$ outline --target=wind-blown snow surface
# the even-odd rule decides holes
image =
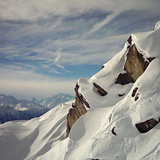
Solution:
[[[160,126],[159,124],[149,132],[144,134],[139,133],[135,126],[136,122],[142,122],[148,119],[153,118],[159,118],[160,112],[160,72],[157,70],[160,66],[160,60],[156,59],[151,63],[146,71],[136,82],[132,87],[129,93],[119,102],[112,107],[94,108],[90,109],[73,127],[71,131],[70,137],[74,143],[74,147],[68,155],[67,160],[72,160],[75,156],[76,160],[81,160],[89,158],[96,158],[106,160],[117,160],[115,159],[124,160],[156,160],[160,159],[160,142],[159,138],[160,134]],[[134,88],[138,87],[139,98],[136,102],[131,95]],[[112,131],[114,127],[114,130],[117,135],[113,135]],[[76,156],[79,153],[84,153],[80,156]],[[79,134],[79,127],[82,130]]]
[[[70,108],[72,101],[70,101],[70,102],[62,104],[52,109],[48,112],[42,116],[28,121],[17,121],[9,122],[0,125],[0,159],[5,160],[30,160],[41,159],[45,160],[50,159],[63,159],[63,153],[61,156],[60,151],[65,152],[65,149],[67,141],[61,141],[65,138],[66,122],[66,114],[68,113],[68,109]],[[61,150],[59,150],[55,149],[57,148]],[[42,157],[43,158],[38,158],[38,157]]]
[[[88,80],[84,79],[79,80],[78,83],[80,87],[78,91],[84,96],[87,102],[89,102],[91,108],[75,123],[71,130],[69,137],[64,139],[65,133],[66,115],[72,103],[70,102],[62,106],[58,106],[39,118],[23,122],[12,122],[0,125],[0,152],[3,160],[67,160],[90,160],[94,159],[105,160],[160,160],[160,124],[157,125],[147,133],[140,133],[135,126],[136,123],[145,121],[151,118],[158,119],[160,118],[160,51],[160,27],[156,26],[154,30],[149,32],[136,34],[132,35],[133,40],[131,44],[135,44],[139,51],[145,58],[150,57],[156,57],[149,65],[145,72],[139,77],[135,83],[126,84],[126,85],[115,84],[115,79],[118,77],[119,73],[124,73],[123,67],[126,59],[126,57],[128,42],[124,45],[124,47],[112,60],[105,64],[103,69]],[[95,82],[109,93],[105,96],[100,96],[93,88],[93,82]],[[137,93],[139,97],[135,102],[135,97],[132,97],[132,93],[135,88],[138,88]]]

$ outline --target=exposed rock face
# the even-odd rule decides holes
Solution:
[[[134,81],[131,76],[127,73],[120,73],[117,78],[115,84],[119,84],[126,85],[124,84],[134,83]]]
[[[138,87],[136,87],[133,91],[132,93],[132,97],[135,97],[136,93],[137,93]]]
[[[139,76],[141,76],[146,69],[149,64],[154,58],[155,57],[151,57],[147,58],[147,60],[144,59],[142,54],[139,53],[137,49],[135,44],[132,44],[132,37],[130,36],[128,40],[128,52],[126,56],[126,60],[124,66],[124,71],[126,71],[126,73],[120,73],[117,78],[115,82],[116,83],[124,85],[129,83],[133,83],[137,80]],[[78,92],[79,86],[77,82],[75,89],[76,96],[74,105],[73,103],[72,106],[71,110],[70,108],[68,115],[67,116],[67,122],[66,137],[68,136],[73,125],[80,117],[82,115],[86,113],[87,112],[87,108],[90,108],[89,104],[86,100],[83,95]],[[93,83],[93,90],[97,92],[99,95],[104,96],[108,94],[102,87],[95,83]],[[136,94],[137,90],[138,89],[136,89],[133,94],[133,96],[135,99],[135,101],[137,101],[139,97],[139,94]],[[117,96],[122,96],[125,94],[120,94]],[[104,67],[103,65],[102,69]]]
[[[87,107],[88,108],[90,108],[89,104],[85,99],[82,94],[81,94],[78,92],[79,86],[77,82],[75,89],[76,97],[77,98],[81,101],[81,103]],[[76,107],[76,103],[75,101],[75,105]]]
[[[118,84],[116,83],[124,85],[130,83],[134,83],[144,72],[148,66],[149,64],[155,57],[151,57],[147,58],[147,60],[144,59],[143,55],[139,53],[137,49],[135,44],[132,45],[132,37],[130,36],[128,40],[128,50],[127,57],[126,61],[124,65],[124,71],[125,69],[126,73],[120,73],[117,78],[115,83]]]
[[[111,131],[112,133],[113,134],[117,136],[117,135],[115,131],[115,127],[113,127]]]
[[[88,103],[83,96],[83,95],[78,92],[79,85],[77,83],[75,89],[76,94],[75,103],[72,104],[72,108],[70,109],[68,114],[67,115],[67,125],[66,136],[67,138],[73,125],[80,117],[82,115],[86,113],[87,112],[86,107],[89,108],[90,108],[90,107]]]
[[[147,121],[136,124],[135,125],[139,132],[141,133],[145,133],[149,131],[159,123],[159,121],[153,118],[152,118],[148,120]]]
[[[105,91],[102,87],[101,88],[98,84],[94,83],[93,82],[94,90],[97,92],[102,96],[104,96],[108,94],[107,91]]]
[[[144,59],[142,54],[139,53],[134,43],[132,46],[130,46],[127,56],[127,59],[124,66],[124,70],[131,76],[134,82],[138,79],[139,76],[141,76],[149,64],[149,62]]]
[[[129,44],[130,45],[132,45],[132,39],[131,34],[127,41]]]
[[[125,95],[125,93],[121,94],[118,94],[119,97],[121,97]]]

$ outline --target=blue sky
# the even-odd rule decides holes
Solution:
[[[79,78],[88,78],[99,70],[103,64],[107,62],[114,55],[121,50],[125,42],[131,33],[145,31],[153,29],[156,22],[160,20],[160,14],[159,10],[160,2],[159,0],[134,0],[130,1],[126,0],[47,0],[8,0],[6,1],[0,1],[0,76],[0,92],[2,93],[15,95],[21,97],[48,97],[59,92],[69,93],[74,94],[74,85]]]

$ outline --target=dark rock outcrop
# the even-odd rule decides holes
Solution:
[[[79,86],[77,82],[75,89],[76,96],[75,101],[76,102],[72,104],[72,108],[70,109],[68,114],[67,115],[67,127],[66,132],[66,136],[67,138],[73,125],[80,117],[81,116],[87,112],[86,108],[90,108],[89,104],[88,103],[83,96],[83,95],[78,92]]]
[[[115,131],[115,127],[113,127],[111,131],[112,133],[113,134],[117,136],[117,133]]]
[[[147,120],[144,122],[139,123],[135,124],[136,127],[140,133],[145,133],[149,131],[156,126],[159,122],[159,121],[153,118],[152,118],[148,120]]]
[[[102,70],[105,66],[104,65],[101,67]]]
[[[127,46],[128,51],[126,55],[126,60],[124,65],[124,69],[125,73],[120,73],[115,81],[116,84],[120,84],[123,85],[131,83],[134,83],[143,73],[146,69],[149,64],[154,58],[155,57],[149,57],[146,59],[144,59],[143,55],[140,53],[138,51],[135,44],[132,44],[132,37],[130,36],[128,40],[128,48]],[[89,104],[82,94],[78,92],[79,86],[77,82],[75,89],[76,96],[75,101],[76,102],[72,104],[72,107],[67,115],[67,122],[66,137],[68,136],[73,125],[80,117],[81,116],[87,112],[87,108],[91,108]],[[93,90],[96,91],[99,95],[104,96],[108,94],[102,87],[95,83],[93,83]],[[136,94],[136,90],[133,94],[135,97],[135,101],[137,101],[139,97],[139,94]],[[120,94],[117,96],[122,96],[125,94]],[[103,65],[102,69],[104,67]],[[113,131],[114,133],[114,128]]]
[[[129,49],[127,56],[127,59],[124,66],[124,70],[131,76],[134,82],[138,79],[139,75],[140,77],[146,69],[150,62],[149,61],[145,61],[145,59],[144,59],[142,54],[139,53],[137,49],[135,44],[134,44],[130,46]]]
[[[132,97],[135,97],[136,93],[138,89],[138,87],[137,87],[133,90],[132,95]]]
[[[119,97],[121,97],[125,95],[125,93],[121,94],[118,94]]]
[[[101,87],[97,84],[95,83],[93,83],[94,88],[93,88],[97,93],[98,91],[99,95],[104,96],[108,94],[107,91],[106,91]]]
[[[131,96],[136,98],[134,98],[135,100],[136,102],[139,98],[139,95],[141,94],[137,93],[138,87],[136,87],[133,91]]]
[[[132,45],[132,37],[131,34],[127,41],[129,44],[130,45]]]
[[[135,98],[135,102],[136,101],[139,99],[139,95],[140,95],[138,92]]]
[[[119,84],[126,85],[124,84],[134,83],[134,81],[131,76],[127,73],[120,73],[117,78],[115,84]]]
[[[144,72],[148,66],[149,64],[155,57],[150,57],[145,60],[142,54],[138,52],[138,51],[135,44],[132,45],[132,37],[130,36],[128,40],[128,49],[127,58],[124,65],[124,71],[126,71],[126,73],[120,73],[117,78],[115,82],[116,84],[120,84],[124,85],[130,83],[134,83]]]

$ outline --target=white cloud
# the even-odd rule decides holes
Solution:
[[[68,70],[61,64],[60,65],[60,60],[62,56],[62,51],[61,53],[62,48],[61,48],[57,50],[55,54],[56,54],[56,56],[54,60],[53,59],[53,64],[57,67],[61,69],[66,72],[72,72]]]
[[[56,57],[54,60],[57,64],[59,60],[60,60],[62,52],[61,51],[62,49],[61,48],[57,50],[56,53],[57,56]]]
[[[83,35],[83,37],[87,37],[89,35],[94,33],[100,29],[105,25],[106,25],[111,21],[117,16],[119,15],[119,12],[115,12],[111,14],[106,16],[107,17],[100,22],[95,24],[88,32]]]
[[[4,40],[5,45],[0,48],[1,56],[8,61],[7,62],[8,68],[0,68],[0,92],[26,96],[30,97],[33,96],[40,96],[38,97],[48,96],[60,92],[73,93],[73,90],[76,80],[66,80],[63,78],[54,78],[41,74],[35,73],[40,70],[55,74],[60,75],[60,71],[70,72],[65,67],[66,65],[93,64],[101,64],[105,62],[120,50],[122,49],[122,45],[127,40],[128,35],[109,36],[97,38],[95,33],[111,21],[117,16],[123,12],[131,9],[138,10],[145,9],[150,13],[155,12],[159,13],[159,9],[158,0],[131,0],[133,1],[125,0],[47,0],[0,0],[0,19],[5,20],[18,20],[17,22],[7,21],[2,21],[4,33],[1,36]],[[72,21],[66,22],[64,16],[75,16],[79,14],[90,12],[94,12],[95,11],[102,11],[106,12],[106,17],[101,21],[97,23],[97,19],[91,22],[81,21],[81,18],[76,21]],[[19,20],[30,20],[30,22],[19,23]],[[108,35],[114,35],[113,31],[107,31],[107,33],[112,32]],[[16,64],[18,66],[11,66],[10,62]],[[94,37],[86,37],[92,33]],[[79,35],[83,32],[85,36]],[[2,58],[2,63],[5,64],[5,62]],[[56,17],[52,18],[54,14]],[[122,24],[116,24],[117,26]]]
[[[56,52],[57,55],[53,61],[53,63],[57,65],[57,67],[64,69],[63,65],[67,65],[70,64],[74,65],[85,64],[99,64],[104,63],[105,60],[107,60],[117,53],[117,52],[121,50],[123,46],[122,44],[124,44],[129,36],[128,34],[124,34],[124,35],[111,36],[106,38],[102,38],[98,39],[99,38],[91,39],[87,39],[79,38],[81,39],[75,38],[77,39],[55,40],[46,40],[50,42],[51,46],[54,46],[55,48],[59,48],[61,49]],[[45,45],[43,45],[43,51],[44,49],[48,50],[45,47]],[[78,48],[74,51],[72,51],[72,48]],[[70,51],[65,51],[65,49],[70,49]],[[56,58],[59,61],[55,61]],[[48,45],[47,48],[50,48]],[[46,44],[46,42],[43,43]]]
[[[31,80],[29,81],[17,79],[0,79],[0,85],[1,83],[0,91],[1,93],[8,94],[18,95],[19,96],[31,98],[32,97],[48,97],[58,93],[68,93],[73,95],[74,93],[74,88],[76,81],[70,80],[71,81],[63,80],[54,80],[46,81],[48,80],[39,81]]]
[[[132,9],[150,9],[155,10],[155,8],[158,9],[157,5],[155,5],[156,0],[151,0],[153,1],[147,0],[131,0],[133,1],[124,0],[118,1],[120,0],[26,0],[6,0],[4,1],[0,1],[0,19],[17,20],[35,20],[41,18],[48,18],[52,16],[52,15],[65,16],[73,15],[82,13],[87,12],[91,10],[95,10],[114,11],[118,10],[121,11]]]
[[[49,21],[43,24],[39,24],[35,22],[31,24],[26,25],[24,28],[20,28],[21,30],[21,34],[24,33],[24,34],[27,33],[32,33],[30,34],[37,33],[43,33],[48,32],[46,33],[50,32],[54,32],[53,31],[62,29],[62,26],[60,29],[60,26],[63,20],[62,18],[58,18],[58,19],[53,21]]]
[[[64,93],[74,94],[74,91],[73,91],[76,81],[77,80],[68,80],[61,78],[52,77],[48,77],[45,75],[38,74],[30,71],[25,70],[21,70],[21,69],[17,67],[16,69],[2,68],[0,70],[1,77],[0,82],[0,91],[1,93],[12,94],[17,96],[26,97],[30,98],[34,96],[37,97],[48,97],[61,92]]]

